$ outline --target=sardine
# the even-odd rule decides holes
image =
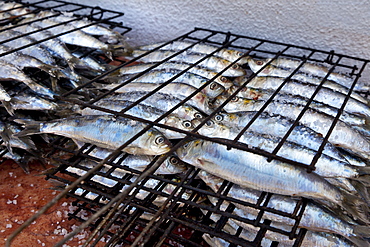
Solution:
[[[163,116],[165,112],[154,107],[143,105],[138,104],[130,109],[123,113],[133,116],[141,118],[146,120],[155,121],[159,118]],[[184,130],[191,131],[193,127],[190,121],[180,119],[180,118],[172,113],[161,120],[159,123],[169,126]],[[101,100],[97,102],[96,101],[95,105],[103,108],[120,112],[125,108],[131,106],[134,102],[119,100]],[[184,138],[185,134],[167,129],[163,128],[157,127],[168,139],[175,139]],[[94,109],[88,108],[83,109],[78,112],[82,115],[99,115],[112,114],[108,113]]]
[[[312,231],[332,233],[338,234],[355,243],[361,242],[363,241],[362,237],[367,237],[369,234],[369,226],[364,226],[353,223],[349,223],[345,220],[331,212],[311,202],[307,202],[298,226],[301,228],[305,228]],[[290,197],[274,194],[269,199],[267,206],[268,208],[288,213],[293,213],[296,209],[298,201]],[[229,189],[228,196],[239,200],[254,204],[256,204],[258,200],[261,196],[262,192],[246,188],[243,188],[235,184]],[[218,177],[212,175],[204,171],[199,171],[201,172],[197,175],[217,194],[224,180]],[[263,218],[293,226],[295,222],[294,219],[277,214],[265,211]],[[249,212],[254,215],[258,215],[258,209],[249,208]],[[241,204],[233,203],[236,205],[242,206]]]
[[[227,150],[226,146],[211,142],[198,139],[185,144],[177,150],[177,154],[181,160],[204,170],[214,175],[244,187],[283,195],[296,196],[300,196],[316,200],[329,202],[338,205],[354,217],[366,222],[370,222],[367,215],[368,207],[360,198],[343,192],[318,175],[313,173],[309,173],[303,168],[291,165],[275,160],[268,162],[264,156],[251,153],[236,149]]]
[[[187,52],[192,53],[209,54],[217,50],[219,48],[213,45],[201,43],[195,44],[189,41],[180,41],[174,41],[158,49],[161,50],[179,51],[185,49]],[[245,57],[244,59],[245,53],[235,50],[223,48],[212,55],[220,57],[229,61],[233,62],[238,59],[241,59],[236,63],[243,64],[249,60]],[[148,51],[156,48],[165,44],[164,42],[155,44],[141,46],[136,49]],[[192,47],[189,46],[193,45]]]
[[[132,80],[132,82],[151,83],[160,84],[172,79],[177,75],[177,71],[151,71],[137,78]],[[208,82],[208,79],[193,73],[187,72],[178,77],[171,81],[171,83],[181,83],[189,85],[198,88],[202,86]],[[210,84],[205,87],[202,91],[204,93],[208,96],[212,98],[216,97],[224,92],[225,88],[221,85],[215,82],[211,82]],[[122,83],[130,79],[137,74],[132,74],[130,75],[122,76],[118,82],[118,83]]]
[[[45,72],[54,77],[58,77],[60,74],[59,68],[58,67],[46,64],[36,58],[23,53],[15,51],[16,52],[11,52],[11,53],[4,56],[1,56],[0,59],[14,65],[21,69],[28,67],[29,68],[37,68]],[[3,53],[12,51],[13,50],[9,47],[4,45],[0,45],[0,54]]]
[[[147,125],[127,118],[104,115],[102,116],[75,116],[70,118],[58,119],[43,123],[26,123],[26,128],[16,135],[21,137],[21,136],[45,133],[60,135],[88,143],[91,143],[103,148],[115,149],[126,143],[131,138],[136,135],[139,131],[143,130]],[[123,151],[133,154],[142,154],[153,155],[162,154],[170,150],[171,144],[163,134],[154,128],[151,128],[123,149]]]
[[[181,99],[170,94],[160,93],[156,93],[152,95],[139,103],[141,105],[152,107],[163,110],[163,111],[167,112],[177,105],[181,103]],[[190,100],[176,108],[172,113],[185,120],[191,120],[194,118],[201,118],[205,116],[203,113],[193,107],[198,107],[199,103],[191,99]],[[120,101],[135,102],[148,94],[147,92],[133,91],[132,92],[122,93],[114,95],[111,95],[105,99],[101,99],[104,101],[107,100]]]
[[[193,66],[189,64],[172,62],[164,62],[155,67],[150,71],[163,70],[177,70],[182,71],[187,69],[191,67],[187,72],[193,73],[206,78],[210,80],[214,79],[213,80],[218,83],[225,87],[226,89],[232,86],[234,84],[226,77],[222,76],[218,76],[217,73],[211,70],[203,68],[199,66]],[[126,66],[119,69],[117,73],[120,75],[134,74],[142,72],[149,69],[153,67],[157,63],[146,63],[142,64],[138,64],[130,66]],[[115,74],[116,72],[111,73]]]
[[[0,80],[12,80],[19,81],[25,84],[26,85],[36,93],[51,98],[56,94],[50,90],[50,89],[39,84],[34,81],[30,78],[22,71],[17,67],[13,65],[2,60],[0,60],[0,64],[1,70]],[[6,98],[3,100],[7,101]]]
[[[74,30],[74,31],[58,36],[64,43],[95,49],[99,50],[105,53],[108,57],[108,58],[112,59],[112,47],[89,35],[80,30]],[[70,24],[58,25],[59,23],[55,21],[48,19],[38,20],[37,24],[43,28],[46,28],[55,35],[69,31],[70,31],[76,28]]]
[[[370,142],[360,133],[342,121],[338,120],[328,139],[333,145],[349,150],[353,153],[367,159],[370,159]],[[299,121],[303,125],[308,127],[324,136],[327,134],[332,122],[334,121],[334,117],[331,116],[324,113],[318,112],[313,109],[307,109]],[[277,101],[271,101],[264,111],[270,114],[280,115],[292,120],[296,119],[300,114],[304,107],[305,106],[288,103],[281,103]],[[253,100],[236,97],[222,108],[229,113],[244,111],[258,111],[263,107],[266,102],[265,101]],[[218,103],[216,100],[216,107],[226,99],[228,97],[220,97]]]
[[[364,134],[370,136],[370,128],[367,118],[344,111],[340,114],[339,119]],[[269,100],[274,92],[273,90],[263,89],[258,89],[247,87],[241,89],[237,95],[238,97],[257,100],[261,100],[265,101]],[[304,106],[307,104],[307,99],[303,97],[297,95],[293,95],[284,93],[278,93],[272,100],[283,103],[291,103]],[[314,100],[310,103],[309,108],[321,112],[325,113],[335,118],[339,110],[339,109],[323,103]],[[226,95],[230,96],[234,92],[239,88],[237,86],[233,86],[226,91]]]
[[[210,56],[198,64],[197,65],[219,73],[227,67],[231,65],[226,71],[223,72],[222,75],[225,76],[235,77],[244,75],[245,71],[237,64],[232,65],[230,61],[214,56]],[[160,62],[165,59],[176,54],[176,51],[154,51],[140,58],[140,61],[147,62]],[[179,62],[191,64],[195,64],[200,60],[205,58],[205,56],[201,55],[181,53],[174,57],[169,60],[171,62]],[[143,55],[148,51],[134,50],[132,54],[133,57],[137,57]]]
[[[170,95],[178,98],[182,100],[184,99],[197,90],[196,88],[186,84],[180,83],[169,83],[153,95],[160,93]],[[114,91],[117,93],[123,93],[144,92],[149,93],[156,89],[161,84],[145,83],[134,83],[134,82],[123,86]],[[203,112],[208,114],[212,111],[209,107],[209,99],[203,92],[198,92],[185,103],[195,107]],[[107,89],[113,89],[118,85],[109,85],[98,85],[102,88]],[[162,107],[156,107],[161,108]]]
[[[108,43],[122,43],[125,39],[120,33],[111,29],[105,27],[99,24],[94,23],[86,18],[81,19],[77,19],[72,13],[65,12],[61,14],[58,12],[46,11],[42,11],[36,16],[40,18],[51,16],[53,16],[48,19],[59,23],[66,22],[76,28],[81,28],[80,30],[90,35],[99,36],[104,36],[108,41]]]
[[[207,136],[217,136],[221,138],[226,138],[222,135],[229,134],[226,136],[235,137],[235,132],[236,133],[246,126],[256,113],[257,112],[241,112],[237,113],[219,113],[213,117],[211,121],[201,127],[198,131],[201,134]],[[264,134],[282,138],[290,128],[294,122],[281,116],[267,114],[263,112],[247,130],[256,133]],[[316,151],[318,150],[322,143],[323,137],[311,129],[302,125],[298,124],[287,138],[288,141],[292,142]],[[338,150],[338,149],[329,142],[324,145],[323,153],[342,162],[347,162],[347,161]],[[193,122],[195,126],[197,124]]]
[[[49,100],[40,97],[35,94],[27,93],[23,92],[19,92],[19,93],[13,96],[12,97],[10,103],[12,109],[17,110],[36,110],[41,111],[50,110],[54,111],[58,109],[58,104],[55,103]]]
[[[265,68],[260,75],[279,76],[287,77],[299,66],[302,61],[289,59],[285,58],[279,58],[273,60],[270,65]],[[310,75],[319,77],[324,78],[328,74],[329,70],[327,67],[317,64],[307,62],[298,70],[302,73],[307,73]],[[339,84],[348,88],[350,88],[354,81],[352,78],[344,74],[336,72],[331,72],[327,79],[334,81]],[[256,60],[251,58],[247,60],[249,66],[255,73],[264,66],[270,61],[273,59],[260,59]],[[356,90],[365,90],[364,86],[360,84],[356,84],[354,88]]]
[[[283,86],[280,92],[285,93],[301,96],[307,98],[311,98],[313,93],[316,89],[316,86],[310,84],[306,84],[299,81],[294,80],[290,80]],[[328,88],[322,87],[315,96],[314,100],[334,107],[339,109],[342,105],[346,96],[339,92],[334,91]],[[256,77],[247,85],[254,88],[258,88],[276,90],[283,82],[285,78],[271,77]],[[354,114],[358,114],[366,116],[370,116],[370,110],[369,106],[353,98],[349,98],[344,109],[346,111]]]
[[[62,41],[57,37],[53,37],[53,38],[40,43],[40,45],[49,51],[54,55],[62,59],[67,62],[67,63],[71,69],[75,68],[79,64],[81,64],[81,61],[79,59],[72,55],[70,51]],[[30,24],[18,26],[12,29],[22,33],[26,34],[37,31],[38,32],[30,34],[28,35],[36,40],[46,39],[54,35],[48,30],[39,30],[43,28],[36,23],[30,23]]]

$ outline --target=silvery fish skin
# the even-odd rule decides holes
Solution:
[[[80,67],[84,69],[89,68],[94,70],[98,72],[103,72],[107,70],[104,66],[96,61],[96,60],[89,56],[84,56],[86,55],[80,52],[76,51],[71,54],[80,60],[80,63],[75,67],[79,68]]]
[[[329,246],[335,247],[340,246],[357,246],[342,238],[330,233],[316,232],[308,230],[302,240],[302,246],[320,246],[324,247]],[[271,240],[279,243],[279,245],[286,246],[293,246],[295,239],[290,239],[289,236],[281,234],[277,232],[271,231],[268,230],[265,234],[265,237]],[[253,234],[257,234],[260,228],[235,219],[230,219],[230,221],[235,223],[236,225],[240,226],[249,231]],[[236,207],[233,212],[235,215],[251,220],[255,220],[256,216],[252,214],[245,208],[241,209],[241,208]],[[281,229],[289,232],[292,230],[292,226],[287,225],[283,223],[272,222],[270,225],[278,229]],[[226,210],[229,204],[227,202],[223,202],[220,207],[222,211]],[[362,240],[361,243],[366,245],[359,245],[362,246],[369,246],[365,240]],[[216,205],[217,200],[210,198],[211,202]]]
[[[138,104],[123,113],[137,117],[152,121],[156,121],[160,117],[165,114],[165,112],[156,108],[150,106]],[[190,121],[183,120],[171,113],[159,122],[160,123],[173,127],[190,131],[194,128],[193,127]],[[125,108],[130,106],[134,103],[132,102],[120,100],[100,100],[94,104],[103,108],[120,112]],[[169,139],[177,139],[185,137],[185,134],[167,129],[156,127]],[[112,114],[109,113],[89,108],[84,108],[78,112],[82,115],[99,115]]]
[[[5,13],[8,13],[13,16],[23,15],[24,16],[30,16],[32,15],[31,10],[27,7],[19,3],[13,2],[6,2],[8,3],[3,2],[1,3],[0,4],[0,10],[3,11],[9,11]]]
[[[98,24],[94,24],[86,18],[82,19],[77,19],[77,17],[73,16],[73,13],[63,12],[65,13],[60,14],[59,12],[45,11],[41,11],[37,16],[41,18],[44,17],[52,16],[53,15],[57,15],[49,18],[52,20],[58,22],[68,22],[73,26],[77,28],[82,28],[81,31],[91,35],[104,36],[109,37],[109,43],[118,43],[123,40],[124,40],[124,37],[119,33],[103,26]],[[83,27],[87,25],[90,25],[86,27]]]
[[[315,165],[315,173],[323,177],[332,177],[357,178],[362,175],[370,173],[370,169],[353,166],[346,162],[341,161],[324,154],[322,154]],[[277,153],[279,156],[298,162],[309,165],[311,164],[312,160],[316,154],[316,151],[292,142],[285,141]],[[281,140],[282,139],[270,135],[255,133],[252,131],[247,131],[240,137],[239,142],[247,144],[250,146],[272,153]],[[229,139],[233,139],[238,133],[238,131],[232,132],[234,130],[222,131],[226,129],[219,129],[208,137],[219,137]],[[193,120],[194,125],[197,125],[197,123]]]
[[[120,76],[121,75],[135,74],[148,70],[154,71],[157,70],[177,70],[182,71],[188,69],[187,72],[193,73],[206,78],[210,80],[213,80],[226,88],[232,87],[233,83],[229,79],[223,76],[219,76],[216,72],[197,66],[195,66],[188,64],[172,62],[165,62],[160,64],[154,63],[146,63],[123,67],[118,70]],[[151,68],[155,65],[159,65],[153,68]]]
[[[328,140],[335,145],[350,151],[364,158],[369,159],[370,157],[370,142],[360,133],[342,121],[338,120],[331,133]],[[301,124],[308,127],[324,136],[327,134],[332,122],[334,121],[334,117],[326,114],[318,112],[312,109],[307,109],[300,120]],[[297,118],[302,111],[304,106],[288,103],[282,103],[275,101],[271,101],[264,111],[273,114],[280,115],[293,120]],[[228,113],[244,111],[258,111],[263,107],[266,102],[264,101],[244,99],[245,98],[234,97],[223,109]],[[217,103],[222,103],[228,97],[220,97]]]
[[[310,77],[305,74],[296,74],[290,78],[295,82],[301,82],[304,84],[313,86],[314,85],[318,86],[322,83],[322,79]],[[331,89],[332,91],[340,93],[346,95],[350,89],[332,81],[328,80],[327,80],[323,83],[322,87],[324,88]],[[364,104],[369,104],[369,100],[368,100],[357,93],[353,91],[349,97],[359,101]],[[247,81],[249,77],[247,76],[243,76],[245,77],[239,77],[234,80],[234,84],[238,85],[242,85]],[[283,75],[276,78],[284,80],[285,78]],[[289,73],[284,70],[283,70],[282,74],[287,73]],[[259,75],[258,77],[264,77],[260,75]],[[267,75],[266,75],[266,77],[271,77]],[[249,86],[249,83],[246,85]]]
[[[151,71],[131,81],[133,82],[154,83],[162,83],[168,81],[179,74],[175,71]],[[202,86],[208,82],[208,79],[193,73],[187,72],[172,80],[171,83],[177,83],[175,82],[187,84],[196,88],[198,88]],[[211,82],[210,84],[205,87],[202,91],[204,93],[208,96],[213,98],[219,95],[225,91],[225,88],[221,85],[215,82]],[[122,76],[119,82],[123,82],[132,78],[135,74],[130,74],[132,75]]]
[[[11,101],[12,98],[11,97],[8,93],[3,87],[0,83],[0,101],[4,102],[2,103],[6,102],[4,103]]]
[[[42,110],[40,111],[47,110],[51,110],[53,111],[58,109],[58,105],[55,103],[49,100],[40,97],[36,95],[33,95],[29,93],[28,93],[21,92],[14,96],[13,96],[10,102],[11,106],[14,110],[20,110],[18,109],[25,110]]]
[[[279,58],[273,60],[270,65],[265,68],[262,72],[265,75],[277,76],[281,76],[285,77],[298,67],[301,61],[283,58]],[[307,73],[314,76],[320,77],[324,77],[328,74],[329,70],[327,67],[320,65],[307,62],[300,68],[300,72]],[[353,79],[346,75],[339,73],[333,72],[329,74],[327,79],[334,81],[339,84],[348,88],[350,88],[353,83],[354,79]],[[268,62],[273,59],[268,59],[256,60],[249,58],[248,63],[249,67],[255,72],[262,68]],[[354,90],[363,90],[365,89],[361,84],[356,84]],[[283,67],[285,69],[279,69]]]
[[[179,51],[184,49],[188,52],[204,54],[209,54],[217,50],[218,48],[217,46],[201,43],[195,44],[189,41],[174,41],[158,49],[162,50]],[[233,61],[240,59],[238,63],[242,64],[247,62],[247,57],[243,59],[244,53],[240,51],[229,49],[223,48],[212,55],[234,62]],[[147,50],[152,50],[160,46],[165,44],[164,42],[162,43],[152,44],[138,47],[137,49],[142,50],[149,51]],[[194,45],[191,47],[189,46]]]
[[[43,62],[44,63],[50,65],[56,65],[55,60],[50,53],[39,44],[34,43],[38,41],[33,38],[29,36],[25,36],[21,37],[23,33],[13,30],[1,30],[0,41],[3,42],[10,39],[12,39],[2,44],[9,47],[17,49],[17,48],[22,47],[26,45],[33,44],[32,46],[24,48],[25,49],[20,50],[20,52],[36,58]]]
[[[352,241],[356,241],[356,239],[361,239],[361,233],[365,232],[369,230],[369,226],[363,226],[349,223],[345,220],[311,202],[307,202],[305,209],[299,222],[299,227],[313,231],[333,233],[341,235]],[[234,184],[230,189],[227,196],[250,203],[255,204],[261,196],[262,192],[246,188],[243,188],[238,185]],[[273,209],[289,213],[293,213],[298,201],[290,197],[273,194],[269,200],[267,207]],[[198,175],[214,192],[218,192],[224,180],[218,177],[212,175],[204,171],[200,171]],[[263,218],[293,226],[295,222],[293,219],[265,211]],[[259,210],[254,210],[253,208],[249,208],[249,212],[254,215],[257,215]],[[242,205],[234,203],[235,205],[242,206]]]
[[[178,98],[182,100],[184,99],[197,90],[196,88],[186,84],[180,83],[169,83],[153,95],[160,93],[164,94],[171,95]],[[156,89],[161,84],[145,83],[136,83],[132,82],[114,91],[117,93],[123,93],[144,92],[149,93]],[[185,103],[193,106],[207,114],[213,111],[209,107],[209,99],[203,92],[198,92]],[[113,89],[118,85],[100,85],[105,89]],[[154,95],[149,97],[155,97]]]
[[[70,68],[73,69],[76,65],[80,63],[79,59],[73,56],[70,51],[65,45],[57,36],[53,38],[45,41],[39,44],[43,47],[49,51],[54,55],[62,59],[67,62]],[[35,23],[32,23],[28,24],[15,27],[12,29],[23,33],[27,33],[38,31],[35,33],[29,34],[29,36],[37,40],[45,39],[50,37],[54,35],[50,31],[46,30],[39,30],[43,28],[41,27]]]
[[[211,121],[205,125],[204,125],[197,131],[201,134],[207,136],[211,136],[223,138],[226,134],[230,137],[235,137],[237,132],[240,132],[242,128],[248,124],[256,113],[257,112],[240,112],[236,113],[219,113],[213,117]],[[282,138],[289,129],[293,123],[292,121],[283,117],[274,115],[270,115],[266,113],[262,113],[250,127],[248,130],[257,133],[269,135]],[[323,140],[323,137],[307,127],[298,124],[287,138],[288,141],[304,146],[313,150],[318,150]],[[323,153],[342,162],[348,162],[335,147],[330,143],[328,141],[324,147]],[[195,121],[193,124],[196,125]]]
[[[147,125],[127,118],[110,116],[106,115],[98,116],[75,116],[70,118],[58,119],[43,123],[30,124],[26,125],[26,129],[17,134],[20,136],[45,133],[60,135],[88,143],[91,143],[103,148],[114,149],[121,146],[140,131],[144,129]],[[163,134],[154,128],[151,128],[127,146],[123,151],[133,154],[139,154],[156,155],[165,153],[170,150],[171,144]]]
[[[350,125],[357,130],[366,135],[370,136],[369,124],[367,119],[358,115],[353,114],[343,111],[338,118],[342,121]],[[266,101],[270,99],[274,91],[272,90],[249,88],[251,87],[245,87],[240,90],[237,95],[238,97],[257,100],[262,100]],[[284,93],[278,93],[272,100],[284,103],[288,102],[291,103],[304,106],[307,104],[307,99],[303,97],[297,95],[293,95]],[[319,112],[322,112],[334,117],[337,115],[339,109],[314,100],[310,103],[309,108],[313,109]],[[225,95],[229,96],[239,88],[237,86],[233,86],[226,91]]]
[[[224,179],[244,187],[283,195],[296,196],[300,196],[335,204],[341,207],[354,217],[369,222],[366,212],[360,212],[359,209],[363,207],[367,207],[361,199],[343,192],[318,175],[313,173],[309,173],[303,168],[274,160],[270,162],[263,156],[235,149],[227,150],[227,147],[216,143],[202,140],[195,140],[185,144],[176,151],[179,158],[184,161],[208,172],[216,176],[223,177]]]
[[[22,82],[26,85],[36,93],[42,95],[52,98],[56,94],[54,93],[49,89],[37,83],[30,78],[22,71],[17,67],[13,65],[2,60],[0,60],[0,64],[1,70],[0,80],[8,80],[8,79]],[[7,101],[6,98],[3,100]]]
[[[170,94],[157,93],[142,101],[140,101],[139,105],[143,105],[156,108],[166,112],[170,110],[177,105],[181,103],[181,99],[177,98]],[[192,100],[188,100],[187,104],[182,104],[173,111],[172,113],[185,120],[191,120],[195,118],[201,118],[205,116],[198,110],[193,107],[197,107],[198,103]],[[147,92],[134,91],[132,92],[124,93],[113,95],[111,95],[105,99],[99,100],[102,102],[111,100],[115,101],[130,102],[132,103],[137,101],[141,98],[147,95]]]
[[[5,145],[12,154],[14,154],[13,150],[11,149],[14,147],[19,148],[25,150],[36,150],[36,148],[35,144],[31,139],[30,137],[25,137],[19,138],[14,135],[14,134],[19,133],[22,129],[18,126],[9,122],[0,122],[0,134],[1,138],[3,141],[2,145]]]
[[[43,62],[34,57],[32,57],[28,55],[21,52],[14,51],[7,55],[3,56],[0,57],[0,59],[6,62],[14,65],[21,69],[28,68],[36,68],[46,72],[47,73],[53,77],[57,77],[61,75],[60,69],[58,67],[43,63]],[[4,45],[0,45],[0,53],[3,53],[8,52],[12,50],[11,48]]]
[[[310,98],[316,89],[316,86],[308,84],[293,80],[289,80],[283,87],[280,92],[287,93],[295,95],[299,95],[306,98]],[[342,93],[336,92],[328,88],[321,88],[315,96],[315,100],[329,105],[339,109],[342,105],[346,96]],[[259,88],[275,90],[284,82],[284,78],[272,77],[255,77],[249,82],[248,86],[255,88]],[[349,99],[344,109],[346,111],[355,114],[370,116],[370,110],[369,106],[353,98],[349,98]]]
[[[110,46],[91,36],[87,34],[80,30],[75,30],[73,31],[59,36],[60,40],[65,43],[80,46],[101,50],[110,58],[112,57],[112,50]],[[75,27],[69,24],[60,25],[52,27],[51,26],[59,24],[58,22],[48,19],[38,20],[37,24],[43,28],[48,28],[48,30],[55,35],[69,31],[75,29]]]
[[[245,75],[245,71],[237,64],[232,65],[230,61],[214,56],[210,56],[198,64],[197,65],[219,73],[228,66],[230,66],[227,70],[222,73],[223,76],[227,76],[234,77]],[[146,55],[140,59],[140,61],[147,62],[160,62],[165,59],[171,56],[176,54],[178,52],[172,51],[162,51],[154,51]],[[194,64],[205,57],[205,55],[201,55],[181,53],[170,59],[169,61],[177,62],[181,62],[190,64]],[[133,57],[137,57],[146,53],[148,51],[135,50],[131,53]]]

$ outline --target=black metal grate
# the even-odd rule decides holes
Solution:
[[[123,82],[119,87],[86,97],[84,89],[91,88],[94,82],[100,82],[108,75],[125,66],[130,66],[154,51],[149,51],[145,54],[129,60],[116,59],[121,65],[97,77],[92,78],[82,85],[56,97],[57,101],[83,106],[147,123],[148,127],[132,138],[130,142],[142,134],[151,126],[155,126],[172,130],[186,134],[185,138],[173,142],[173,147],[168,154],[156,157],[143,172],[125,166],[125,158],[121,151],[129,142],[120,147],[103,161],[89,154],[97,147],[87,144],[77,150],[68,138],[56,138],[48,148],[48,157],[61,165],[48,174],[48,179],[55,179],[70,186],[59,197],[66,195],[75,198],[76,211],[69,216],[81,221],[81,226],[71,234],[75,234],[82,229],[88,227],[92,230],[90,242],[91,247],[103,238],[107,241],[107,246],[208,246],[201,236],[207,234],[224,239],[232,246],[260,246],[268,230],[291,238],[291,246],[300,246],[305,236],[306,229],[298,228],[301,217],[309,200],[302,198],[297,199],[295,211],[285,212],[268,207],[269,201],[274,194],[263,192],[255,203],[249,203],[227,195],[233,184],[225,181],[216,192],[210,190],[204,182],[198,178],[199,169],[189,166],[185,173],[176,175],[154,175],[160,163],[185,142],[193,137],[213,141],[233,148],[264,155],[270,160],[275,159],[306,168],[309,173],[315,169],[315,163],[320,156],[332,129],[340,116],[341,110],[335,118],[330,129],[310,166],[276,155],[280,145],[272,154],[237,143],[239,136],[234,140],[215,139],[195,133],[238,93],[233,94],[217,109],[207,115],[200,125],[191,132],[161,124],[158,122],[190,99],[213,81],[216,76],[154,122],[125,114],[127,110],[149,97],[187,71],[213,54],[207,55],[172,78],[128,107],[118,112],[94,105],[100,100],[112,94],[120,88],[172,58],[168,57],[161,62],[155,63],[148,69]],[[255,57],[285,57],[301,60],[301,67],[307,62],[316,62],[325,63],[331,66],[330,73],[334,70],[349,74],[353,77],[353,86],[347,93],[346,101],[369,61],[364,59],[338,54],[333,51],[325,51],[224,32],[199,28],[195,29],[166,43],[165,45],[177,40],[184,40],[215,45],[220,48],[233,48]],[[118,12],[60,1],[42,1],[27,4],[32,11],[48,9],[73,12],[76,16],[87,17],[91,20],[119,29],[124,33],[131,30],[113,21],[124,14]],[[240,236],[242,228],[238,228],[233,233],[226,231],[226,223],[231,219],[256,227],[255,237],[248,240]],[[270,220],[262,220],[263,215],[268,212],[292,219],[294,226],[289,230],[273,227]],[[256,209],[260,212],[255,219],[248,219],[233,214],[236,204]],[[279,92],[277,90],[256,115],[255,120]],[[88,168],[83,165],[83,161],[98,162],[94,168]],[[314,94],[303,109],[302,114],[307,110],[314,97]],[[216,205],[211,205],[208,201],[209,196],[216,198]],[[176,56],[187,52],[190,46],[172,55]],[[259,72],[251,75],[243,86],[247,85]],[[89,215],[88,220],[79,213],[83,211]],[[290,131],[298,124],[299,118],[294,121]],[[251,122],[242,130],[240,136],[253,123]],[[317,88],[317,93],[322,87],[325,77]],[[282,145],[290,133],[289,131],[280,143]],[[279,242],[273,241],[270,246],[278,246]],[[68,240],[68,235],[63,242],[58,243],[58,247]],[[224,209],[223,202],[228,202],[228,206]],[[230,67],[239,61],[232,61]],[[76,98],[79,94],[85,98]],[[298,71],[298,67],[292,74]]]

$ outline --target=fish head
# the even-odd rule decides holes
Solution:
[[[232,85],[233,87],[233,82],[229,79],[226,77],[221,75],[221,76],[216,77],[214,80],[216,82],[225,87],[225,89],[227,89],[231,87]]]
[[[158,130],[154,128],[150,128],[142,137],[140,143],[141,148],[145,150],[143,154],[152,155],[158,155],[163,154],[167,152],[171,149],[172,145],[170,141]]]
[[[208,86],[204,88],[205,94],[210,97],[213,98],[218,96],[224,92],[225,91],[225,87],[216,82],[211,82]]]
[[[268,75],[270,72],[272,67],[270,66],[272,65],[265,65],[270,61],[267,59],[255,59],[249,58],[248,61],[248,65],[253,72],[255,73],[259,71],[260,69],[264,68],[263,70],[259,72],[259,75],[266,74],[264,75]]]
[[[187,169],[187,167],[185,163],[181,160],[179,158],[177,155],[173,154],[174,155],[170,155],[164,162],[164,164],[167,169],[169,173],[169,174],[173,174],[185,172]]]
[[[202,113],[193,107],[189,105],[181,105],[178,109],[177,107],[176,114],[179,115],[177,116],[186,120],[191,120],[194,118],[203,118],[204,116]]]
[[[200,146],[203,142],[203,140],[199,139],[195,139],[197,140],[191,140],[185,143],[180,147],[176,150],[176,153],[179,158],[183,161],[189,163],[193,163],[191,162],[192,156],[191,158],[192,154],[196,155],[199,153],[192,150],[195,148],[199,148],[199,144]]]
[[[216,122],[213,120],[209,120],[205,123],[203,123],[205,121],[202,119],[193,119],[192,122],[193,126],[195,127],[202,123],[204,124],[203,125],[198,131],[198,133],[205,136],[214,137],[219,137],[221,138],[228,137],[230,132],[230,129],[221,122]]]

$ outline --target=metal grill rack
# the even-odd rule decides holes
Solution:
[[[93,105],[100,100],[114,93],[117,88],[86,98],[70,97],[77,95],[86,95],[82,91],[122,67],[132,65],[153,51],[149,51],[145,54],[129,61],[116,58],[121,64],[116,68],[89,80],[90,81],[55,98],[59,101],[79,105],[144,122],[151,126],[165,128],[186,134],[185,138],[173,142],[173,147],[169,153],[155,158],[144,171],[138,171],[125,166],[126,157],[121,151],[129,142],[118,148],[103,160],[90,155],[97,147],[88,144],[76,149],[68,138],[57,138],[49,145],[48,156],[60,165],[48,175],[48,179],[55,179],[69,186],[55,198],[57,199],[67,196],[75,198],[76,211],[69,216],[81,221],[81,225],[55,246],[62,246],[72,236],[85,228],[90,228],[92,233],[86,244],[93,246],[103,238],[107,241],[106,246],[208,246],[201,236],[207,234],[224,239],[231,246],[260,246],[267,231],[278,233],[291,239],[292,246],[300,246],[305,236],[306,230],[298,227],[308,199],[298,198],[295,209],[291,212],[285,212],[272,209],[268,205],[273,194],[263,192],[255,203],[248,203],[227,195],[233,183],[225,181],[215,193],[198,177],[200,170],[191,166],[183,174],[173,175],[156,175],[155,171],[161,163],[179,147],[192,138],[199,138],[216,142],[238,149],[263,155],[270,159],[275,159],[306,168],[308,173],[315,169],[315,159],[319,158],[330,133],[325,138],[310,166],[289,160],[278,155],[251,148],[234,140],[213,139],[195,132],[222,108],[216,109],[203,120],[201,125],[190,132],[160,124],[160,119],[152,121],[131,116],[125,113],[132,105],[118,112]],[[301,60],[301,67],[307,62],[320,62],[330,66],[330,71],[340,71],[351,75],[353,79],[353,86],[348,92],[348,98],[369,61],[329,51],[325,51],[208,29],[197,28],[164,44],[165,45],[177,40],[184,40],[215,45],[220,48],[233,48],[255,57],[286,57]],[[99,23],[104,23],[127,31],[131,30],[112,20],[123,13],[59,1],[41,1],[27,5],[33,10],[50,9],[64,11],[68,10],[82,16],[87,16]],[[241,236],[242,228],[238,228],[233,232],[228,231],[226,223],[231,219],[255,226],[257,232],[252,240],[247,240]],[[271,226],[271,221],[261,219],[268,212],[292,219],[295,225],[290,229],[281,229]],[[233,214],[236,204],[256,209],[260,212],[255,219],[244,218]],[[154,63],[152,67],[123,82],[121,86],[128,84],[171,58],[171,56],[158,63]],[[51,202],[25,223],[13,237],[49,208],[56,202]],[[179,76],[213,54],[208,54],[185,70],[178,72]],[[213,81],[209,80],[206,84],[184,100],[178,106],[184,103]],[[85,161],[96,162],[96,166],[89,168],[81,164]],[[208,197],[216,198],[216,206],[209,203]],[[187,52],[189,47],[178,52],[175,56]],[[333,128],[341,113],[339,112],[332,124]],[[259,73],[252,74],[244,86]],[[302,112],[306,110],[313,99],[313,95]],[[270,101],[266,101],[266,108],[276,94],[272,94]],[[270,246],[279,246],[279,242],[273,241]],[[146,131],[145,129],[135,136],[131,141]],[[81,212],[87,213],[89,217],[81,217]],[[162,83],[163,87],[176,78]],[[222,205],[223,201],[229,203],[225,209]],[[145,98],[154,94],[156,90],[147,94]],[[223,105],[234,97],[235,92]],[[161,118],[171,113],[169,110]],[[297,118],[292,127],[299,122]],[[264,108],[255,116],[257,118]],[[318,92],[322,84],[316,88]],[[230,67],[237,62],[233,61]]]

